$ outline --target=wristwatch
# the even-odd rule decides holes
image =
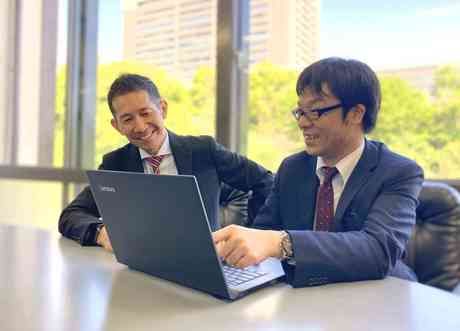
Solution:
[[[289,233],[285,231],[281,231],[281,238],[280,245],[281,255],[280,259],[283,260],[291,259],[293,256],[293,252],[291,239]]]
[[[97,240],[98,237],[100,232],[104,226],[105,225],[101,223],[96,225],[93,231],[93,235],[92,240],[93,244],[98,245]]]

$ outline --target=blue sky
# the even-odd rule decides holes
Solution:
[[[337,0],[323,0],[321,8],[321,44],[320,51],[322,57],[334,55],[357,58],[366,62],[377,68],[384,68],[430,64],[460,61],[460,0],[386,0],[380,4],[375,1],[353,0],[349,1]]]
[[[368,63],[376,69],[394,68],[451,62],[460,62],[460,0],[386,0],[380,3],[369,0],[321,0],[320,49],[320,57],[333,56],[340,56],[359,59]],[[99,0],[99,62],[108,62],[122,59],[122,0]],[[60,46],[65,45],[65,33],[63,33],[66,19],[66,12],[65,3],[70,0],[60,0],[62,4],[60,12]],[[66,57],[61,46],[59,63]]]

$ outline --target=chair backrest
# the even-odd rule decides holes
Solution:
[[[222,227],[232,224],[247,226],[251,226],[260,209],[264,205],[265,199],[261,196],[256,196],[252,194],[252,191],[244,192],[234,188],[224,183],[221,184],[220,207],[220,223]]]
[[[415,272],[420,282],[432,286],[451,291],[460,283],[460,193],[452,187],[443,183],[431,181],[427,181],[423,185],[419,198],[420,203],[417,209],[417,223],[413,234],[408,246],[406,262]]]
[[[220,212],[219,219],[221,227],[224,227],[231,224],[235,224],[240,225],[247,226],[250,222],[248,214],[248,201],[251,193],[244,192],[236,189],[224,183],[221,184],[220,205]]]

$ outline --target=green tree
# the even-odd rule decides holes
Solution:
[[[445,66],[438,69],[435,75],[435,99],[434,104],[437,111],[434,113],[435,127],[432,129],[436,130],[438,138],[435,147],[442,148],[450,142],[460,140],[460,67],[450,66]]]
[[[437,140],[433,144],[437,151],[437,161],[439,170],[435,177],[446,178],[460,178],[460,110],[460,66],[448,65],[439,68],[435,74],[435,97],[434,104],[435,108],[433,129],[436,133]]]
[[[426,177],[431,178],[458,178],[460,159],[460,67],[446,66],[439,69],[435,75],[436,88],[434,96],[430,96],[397,77],[385,76],[381,77],[382,93],[382,105],[376,128],[369,137],[385,142],[393,150],[414,159],[424,168]],[[158,85],[160,92],[169,102],[167,122],[168,128],[181,134],[214,134],[215,122],[215,71],[211,68],[200,68],[190,85],[186,85],[160,69],[143,63],[125,62],[117,62],[98,66],[96,133],[96,150],[95,163],[98,164],[103,154],[126,143],[126,139],[122,137],[110,126],[111,114],[107,105],[106,96],[111,83],[120,74],[126,72],[143,74],[149,77]],[[298,127],[290,112],[297,102],[295,87],[298,73],[284,69],[269,63],[262,63],[252,67],[249,78],[249,113],[248,156],[275,171],[283,158],[303,148],[303,143]],[[65,68],[60,68],[57,80],[56,106],[55,165],[62,166],[64,118]]]
[[[215,135],[215,105],[216,95],[215,72],[216,71],[209,67],[202,67],[197,70],[190,89],[190,97],[193,107],[191,110],[193,113],[193,121],[192,126],[198,129],[194,134],[198,134]]]
[[[296,122],[292,116],[290,111],[297,105],[297,98],[295,87],[298,74],[294,71],[281,68],[270,63],[261,63],[254,66],[250,72],[249,109],[249,117],[248,156],[272,170],[276,170],[283,159],[287,156],[297,151],[302,148],[302,140]]]
[[[248,157],[262,164],[271,170],[276,170],[282,159],[302,147],[302,141],[297,126],[290,113],[297,101],[295,90],[295,83],[298,75],[293,71],[286,70],[268,63],[261,63],[252,68],[249,78],[249,108]],[[196,73],[190,89],[191,100],[197,113],[194,118],[199,128],[208,128],[210,124],[215,122],[215,71],[211,68],[201,68]]]
[[[426,178],[458,178],[460,172],[458,168],[458,152],[460,145],[459,139],[460,135],[459,127],[460,111],[460,72],[451,67],[441,67],[435,75],[436,91],[433,97],[413,87],[408,83],[399,78],[386,76],[381,77],[382,93],[382,105],[376,130],[372,133],[371,137],[386,143],[394,150],[417,161],[424,169]]]
[[[56,167],[63,167],[64,153],[64,143],[65,105],[66,81],[66,67],[62,66],[58,71],[56,81],[56,104],[55,121],[54,136],[53,159],[53,165]]]
[[[429,138],[434,138],[432,135],[433,115],[434,109],[429,100],[428,96],[410,85],[405,81],[397,77],[385,76],[380,78],[382,91],[382,102],[381,109],[379,114],[376,128],[369,137],[384,142],[393,150],[406,156],[414,159],[420,163],[426,170],[431,169],[435,171],[436,166],[432,164],[432,159],[429,154],[433,154],[433,148],[429,142]]]

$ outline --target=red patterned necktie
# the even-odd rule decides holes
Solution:
[[[165,156],[166,155],[161,155],[157,156],[152,156],[145,159],[148,161],[152,168],[154,174],[159,174],[159,169],[161,162]]]
[[[316,209],[316,231],[329,231],[333,220],[334,214],[334,194],[332,184],[332,179],[338,172],[337,168],[333,167],[322,167],[324,175],[324,180],[319,189],[318,193]]]

